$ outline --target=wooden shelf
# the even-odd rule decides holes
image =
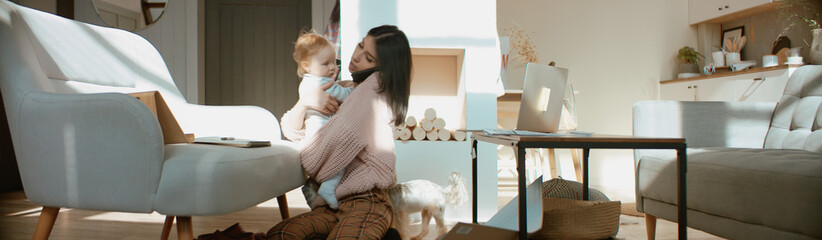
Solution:
[[[740,75],[752,73],[764,72],[776,70],[780,70],[792,68],[797,68],[804,65],[802,64],[786,64],[788,65],[783,65],[768,67],[760,67],[737,71],[719,73],[708,75],[703,75],[695,77],[669,80],[661,81],[660,80],[660,84],[666,84],[684,82],[695,81],[699,80],[719,78],[724,77]]]
[[[457,48],[411,48],[412,57],[414,64],[411,82],[409,100],[407,110],[407,116],[414,116],[418,120],[422,120],[425,110],[429,108],[435,109],[439,118],[443,118],[447,124],[447,129],[464,129],[466,124],[465,78],[463,71],[465,49]]]

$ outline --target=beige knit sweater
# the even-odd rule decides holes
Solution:
[[[341,170],[346,170],[334,194],[339,199],[349,195],[361,193],[374,188],[388,188],[396,183],[394,144],[391,124],[393,113],[387,102],[387,98],[378,92],[378,80],[379,74],[372,74],[369,78],[359,84],[337,111],[315,136],[304,139],[304,129],[292,129],[288,119],[304,119],[286,117],[293,112],[286,112],[281,124],[285,137],[293,141],[299,142],[303,149],[301,153],[301,160],[304,170],[313,178],[320,182],[324,182]]]

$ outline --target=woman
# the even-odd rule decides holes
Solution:
[[[323,91],[329,84],[316,90],[312,96],[303,96],[292,109],[282,117],[282,129],[286,137],[302,144],[301,161],[308,176],[322,183],[339,171],[346,171],[334,192],[339,201],[338,211],[325,206],[316,208],[310,212],[284,220],[269,230],[267,234],[267,239],[304,239],[325,236],[329,239],[379,239],[386,233],[393,219],[390,201],[385,190],[396,183],[394,144],[391,128],[403,124],[407,108],[410,88],[411,56],[408,40],[404,33],[395,26],[384,25],[371,29],[355,49],[350,62],[349,70],[353,73],[371,69],[379,69],[363,79],[355,75],[356,88],[337,111],[338,103]],[[303,119],[308,108],[333,115],[329,121],[314,137],[304,138]]]

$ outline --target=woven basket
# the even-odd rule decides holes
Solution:
[[[558,198],[578,200],[582,200],[582,183],[566,180],[559,178],[554,178],[550,180],[542,183],[543,191],[543,198]],[[599,190],[593,188],[589,188],[589,200],[596,201],[609,201],[609,198]]]
[[[553,198],[543,198],[543,227],[532,235],[531,238],[536,239],[602,239],[609,238],[615,235],[619,227],[619,219],[621,204],[619,201],[587,201]]]

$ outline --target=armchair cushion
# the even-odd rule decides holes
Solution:
[[[164,163],[154,209],[160,213],[170,216],[183,215],[189,216],[202,215],[216,215],[234,212],[258,203],[262,199],[270,199],[302,185],[304,181],[303,171],[299,162],[299,152],[296,144],[281,140],[272,142],[272,147],[245,148],[200,144],[170,144],[165,147],[166,159]]]

